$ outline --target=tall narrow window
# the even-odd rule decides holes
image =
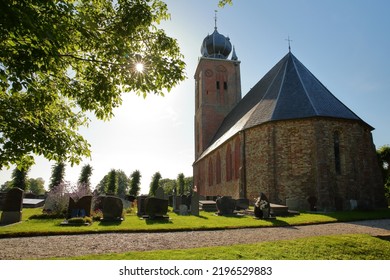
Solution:
[[[240,143],[240,139],[238,136],[235,142],[234,153],[234,167],[235,179],[239,179],[240,173],[239,175],[240,165],[240,147],[241,149]]]
[[[335,166],[335,170],[337,174],[341,174],[341,168],[340,151],[340,135],[338,131],[337,130],[334,134],[334,148]]]
[[[221,183],[221,161],[219,152],[217,153],[216,164],[216,182],[217,184]]]
[[[213,175],[214,175],[213,164],[211,157],[209,160],[208,171],[208,185],[211,186],[214,184]]]
[[[228,144],[226,152],[226,181],[230,181],[231,180],[233,176],[232,163],[232,154],[230,144]]]
[[[220,88],[220,82],[218,81],[216,81],[216,89],[219,90]]]

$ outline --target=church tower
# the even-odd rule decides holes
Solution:
[[[225,118],[232,109],[241,99],[240,63],[230,41],[229,37],[226,37],[217,31],[217,27],[215,24],[215,31],[210,35],[206,36],[201,46],[201,54],[195,74],[195,160],[197,160],[202,153],[212,141],[213,137]],[[231,58],[228,57],[232,51]]]

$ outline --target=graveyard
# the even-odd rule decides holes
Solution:
[[[46,198],[44,205],[39,199],[24,199],[22,190],[14,188],[2,199],[1,210],[0,239],[23,237],[30,241],[28,237],[57,236],[66,236],[72,239],[77,235],[84,239],[93,234],[103,243],[108,240],[99,238],[99,234],[108,233],[143,233],[158,236],[162,234],[192,234],[197,231],[231,234],[236,229],[245,229],[251,232],[268,228],[288,228],[293,229],[300,226],[326,224],[341,222],[377,219],[389,219],[390,209],[345,211],[341,212],[300,212],[289,211],[286,207],[270,203],[264,194],[260,194],[254,204],[249,204],[247,200],[228,197],[202,197],[195,193],[188,195],[168,196],[160,189],[152,196],[146,195],[124,199],[114,195],[93,196],[85,195],[77,198],[65,196],[66,210],[60,216],[52,211],[59,202]],[[139,252],[130,250],[124,253],[109,253],[105,250],[95,255],[82,254],[74,255],[63,255],[65,259],[172,259],[318,259],[386,259],[390,257],[388,247],[388,235],[380,238],[364,234],[339,234],[335,236],[320,236],[276,241],[262,242],[260,251],[259,243],[225,246],[213,246],[212,250],[201,241],[195,248],[182,248],[181,242],[175,242],[180,249],[170,250],[164,249]],[[317,250],[312,250],[313,245]]]
[[[46,201],[45,206],[31,207],[24,208],[22,203],[21,192],[17,190],[13,190],[10,197],[18,202],[7,202],[3,203],[1,212],[2,222],[0,226],[0,237],[31,236],[48,235],[119,232],[155,232],[178,231],[212,230],[302,225],[373,219],[390,218],[390,209],[386,209],[366,211],[360,210],[340,212],[318,213],[312,212],[292,213],[286,212],[282,214],[278,213],[280,207],[270,204],[259,199],[259,203],[265,205],[266,211],[256,209],[256,205],[249,205],[248,201],[234,200],[228,197],[224,197],[214,200],[200,197],[195,194],[190,197],[186,196],[168,197],[163,192],[157,191],[155,196],[141,196],[137,198],[131,198],[132,201],[123,200],[115,196],[109,195],[99,199],[88,196],[84,196],[76,201],[72,198],[68,198],[67,213],[62,217],[51,215],[45,208],[49,207],[50,201]],[[87,222],[81,219],[88,217]],[[265,214],[258,215],[259,211]],[[78,222],[72,223],[72,219]],[[8,209],[9,204],[13,206]]]

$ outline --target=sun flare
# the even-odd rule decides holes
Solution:
[[[139,62],[139,64],[138,62],[135,66],[136,71],[140,73],[142,73],[144,70],[144,64]]]

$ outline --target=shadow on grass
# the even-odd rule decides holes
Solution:
[[[99,226],[117,226],[121,224],[123,222],[119,220],[120,221],[100,221]]]
[[[146,224],[148,225],[159,224],[171,224],[173,223],[171,219],[167,218],[147,218],[145,219],[144,219]]]
[[[207,220],[210,219],[206,216],[201,215],[197,216],[198,218]]]
[[[373,237],[386,241],[390,242],[390,235],[380,235],[376,236]]]

